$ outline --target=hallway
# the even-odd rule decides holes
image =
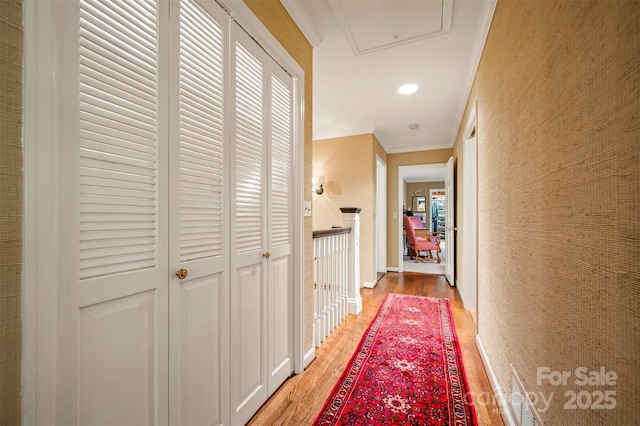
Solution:
[[[248,425],[310,425],[321,408],[355,349],[361,337],[378,310],[386,294],[391,292],[450,299],[457,333],[464,360],[468,383],[472,391],[479,425],[502,425],[503,423],[491,391],[490,385],[475,344],[475,326],[469,313],[462,309],[460,300],[454,289],[449,286],[443,276],[414,273],[387,273],[380,280],[374,289],[361,289],[363,309],[359,316],[350,315],[315,353],[317,357],[303,374],[291,378],[275,393],[250,421]]]

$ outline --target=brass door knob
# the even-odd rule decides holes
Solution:
[[[181,280],[186,278],[188,274],[188,271],[185,269],[181,269],[176,272],[176,276]]]
[[[269,253],[268,251],[264,253],[263,256],[264,258],[269,259],[270,257],[270,251]]]

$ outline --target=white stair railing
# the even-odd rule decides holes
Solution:
[[[343,216],[343,227],[317,231],[313,231],[314,273],[314,314],[313,333],[315,346],[319,347],[343,320],[349,314],[358,314],[362,308],[362,300],[360,295],[359,264],[359,208],[342,208]]]
[[[314,339],[317,348],[342,321],[347,316],[347,304],[348,294],[347,281],[348,247],[350,228],[337,228],[324,231],[315,231],[313,240],[314,258]]]

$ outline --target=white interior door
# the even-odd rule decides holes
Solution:
[[[170,302],[170,424],[195,425],[219,425],[228,423],[226,392],[228,356],[225,342],[227,338],[228,294],[228,215],[225,210],[228,205],[226,150],[224,143],[225,62],[228,16],[217,3],[183,0],[172,4],[172,86],[170,163],[171,182],[170,195]]]
[[[446,248],[445,275],[451,287],[455,285],[455,226],[454,222],[455,208],[454,177],[454,160],[451,156],[446,164],[445,177],[445,227],[445,242]]]
[[[230,45],[228,19],[217,3],[197,0],[113,2],[84,0],[31,5],[41,11],[51,38],[51,64],[36,81],[54,102],[36,107],[49,113],[30,122],[51,139],[28,141],[29,153],[51,141],[50,158],[37,158],[48,170],[33,179],[39,188],[51,189],[51,211],[37,209],[35,228],[50,243],[36,249],[37,276],[50,278],[52,284],[30,281],[38,295],[37,309],[30,298],[26,309],[38,316],[31,350],[38,359],[28,393],[34,402],[29,415],[48,424],[243,424],[292,372],[293,335],[292,306],[293,248],[293,211],[293,81],[259,46],[236,25],[234,43]]]
[[[235,121],[231,136],[231,193],[235,194],[231,201],[231,287],[230,291],[231,303],[231,353],[230,357],[232,381],[231,386],[231,424],[244,424],[267,398],[267,360],[266,263],[267,241],[265,233],[266,225],[266,159],[264,126],[266,113],[263,98],[265,79],[262,60],[262,51],[234,24],[232,43],[232,86]]]
[[[234,25],[232,32],[233,103],[235,112],[231,157],[232,191],[235,195],[231,200],[231,357],[231,424],[244,424],[293,371],[292,355],[292,253],[291,249],[292,227],[292,130],[291,126],[292,104],[292,81],[241,28]]]
[[[58,319],[56,417],[54,424],[167,424],[168,368],[168,314],[167,129],[166,77],[158,72],[168,64],[158,48],[159,29],[167,24],[167,6],[151,0],[127,3],[85,0],[60,4],[61,56],[57,75],[60,80],[59,129],[59,206],[57,251],[63,253],[58,270]]]
[[[477,250],[477,143],[475,125],[471,130],[468,137],[463,140],[463,195],[464,199],[463,204],[464,208],[462,233],[463,237],[463,252],[462,275],[459,284],[461,297],[464,307],[470,311],[477,324],[477,259],[478,255]]]
[[[292,80],[286,72],[270,61],[268,95],[268,137],[267,149],[269,185],[268,192],[267,238],[270,255],[267,261],[268,278],[267,282],[268,348],[267,364],[268,372],[268,395],[272,394],[293,372],[293,311],[293,291],[292,286],[293,272],[292,249],[293,227],[293,127],[293,91]]]
[[[386,165],[379,156],[376,156],[376,177],[377,183],[376,188],[377,192],[376,201],[376,272],[381,273],[386,273],[387,265],[387,250],[386,252],[387,242],[386,236],[387,228],[387,200],[386,196],[387,188],[387,174]]]

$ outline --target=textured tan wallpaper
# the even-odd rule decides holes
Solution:
[[[479,334],[503,390],[509,390],[511,363],[536,402],[545,425],[638,425],[640,392],[640,112],[640,3],[626,1],[580,2],[502,1],[498,3],[468,105],[477,100],[478,112],[479,294]],[[579,368],[599,372],[601,368],[618,376],[606,384],[584,385]],[[566,381],[554,384],[542,372],[566,372]],[[460,134],[454,151],[460,153]],[[540,397],[551,401],[547,408]]]
[[[313,85],[312,64],[313,56],[312,47],[278,0],[243,0],[247,5],[302,68],[305,74],[304,102],[304,200],[310,200],[311,187],[312,167],[312,89]],[[313,344],[312,328],[313,322],[313,261],[312,257],[313,249],[311,218],[305,218],[304,223],[304,336],[304,351],[312,350]]]
[[[3,1],[0,10],[0,425],[19,425],[21,421],[21,347],[22,343],[21,302],[22,238],[22,71],[23,39],[22,16],[22,1]]]

